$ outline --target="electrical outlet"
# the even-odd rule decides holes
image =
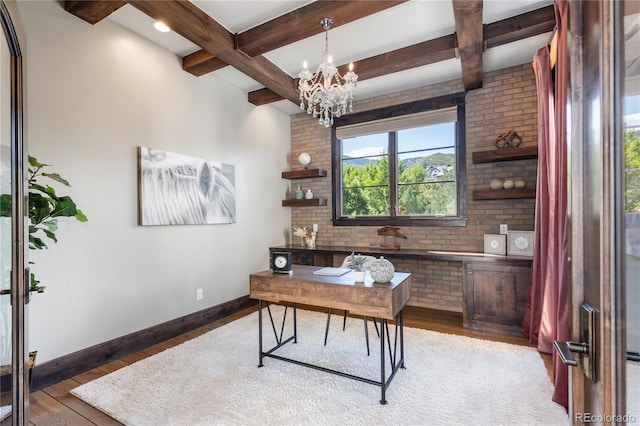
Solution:
[[[500,234],[506,235],[508,232],[508,225],[506,224],[500,224]]]
[[[197,289],[196,296],[196,300],[202,300],[203,298],[203,289]]]

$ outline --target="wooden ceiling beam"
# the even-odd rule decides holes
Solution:
[[[491,48],[506,44],[537,35],[553,31],[556,25],[554,8],[553,4],[548,6],[486,25],[484,31],[484,39],[487,45],[487,48]]]
[[[252,58],[235,48],[233,35],[227,31],[224,27],[192,3],[188,1],[168,0],[164,1],[140,0],[128,1],[133,6],[154,19],[163,21],[174,31],[258,82],[284,98],[298,104],[298,95],[295,89],[293,78],[262,56]]]
[[[269,89],[267,88],[263,88],[255,90],[248,92],[248,102],[254,105],[258,106],[267,104],[283,100],[283,98]],[[299,102],[296,103],[299,104]]]
[[[256,56],[324,32],[320,21],[327,16],[333,19],[333,29],[405,2],[407,0],[399,1],[323,1],[314,2],[255,27],[238,35],[238,48],[251,56]]]
[[[454,58],[455,56],[455,38],[452,34],[409,46],[354,62],[354,70],[358,75],[358,80],[360,81],[414,68]],[[338,67],[340,73],[343,75],[348,71],[349,64],[345,64]]]
[[[204,50],[198,50],[182,58],[182,69],[196,76],[201,76],[206,74],[228,66],[228,64]]]
[[[483,26],[482,13],[483,5],[482,0],[471,1],[467,0],[453,0],[454,15],[455,19],[456,35],[463,76],[462,77],[465,90],[472,90],[482,87],[483,81],[483,62],[482,58],[484,49],[483,36]]]
[[[333,28],[343,25],[405,2],[407,0],[397,1],[323,1],[314,2],[255,27],[237,35],[237,48],[241,50],[250,56],[254,57],[323,32],[324,30],[320,24],[320,20],[325,17],[331,17],[334,21]],[[214,71],[221,68],[220,62],[214,60],[215,56],[204,50],[195,52],[191,55],[197,54],[198,63],[183,57],[183,70],[198,76]]]
[[[102,20],[127,3],[126,1],[83,1],[64,1],[64,9],[68,12],[93,25]]]
[[[358,81],[361,81],[442,61],[455,58],[455,38],[452,34],[431,40],[354,62],[354,70],[358,75]],[[267,89],[261,89],[249,92],[248,97],[249,102],[255,105],[261,105],[281,100]],[[342,76],[348,71],[349,64],[338,65],[338,70]]]

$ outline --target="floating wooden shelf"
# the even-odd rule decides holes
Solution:
[[[322,206],[327,205],[327,200],[323,198],[315,198],[311,199],[294,199],[282,200],[282,206],[293,207],[318,206]]]
[[[327,171],[322,169],[307,169],[305,170],[299,170],[282,172],[282,178],[287,179],[293,180],[298,179],[303,179],[321,177],[327,177]]]
[[[535,159],[538,155],[538,145],[532,145],[530,146],[514,148],[509,148],[487,151],[478,151],[472,153],[472,161],[474,164],[495,162],[515,160]]]
[[[521,189],[513,189],[491,190],[477,190],[473,191],[473,200],[489,200],[512,199],[520,199],[535,198],[536,192],[536,188],[525,188]]]

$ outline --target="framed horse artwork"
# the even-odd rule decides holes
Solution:
[[[140,146],[138,150],[138,187],[139,209],[138,216],[140,225],[230,224],[236,222],[235,189],[235,166]]]

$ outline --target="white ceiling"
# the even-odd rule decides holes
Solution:
[[[342,26],[329,30],[329,50],[337,64],[347,63],[418,43],[455,32],[453,8],[450,0],[413,0]],[[232,1],[195,0],[192,2],[232,33],[240,33],[310,3],[305,1],[236,0]],[[460,59],[452,59],[417,68],[359,82],[354,96],[357,100],[462,77]],[[109,19],[163,47],[181,57],[201,49],[174,32],[162,33],[153,28],[153,20],[130,5],[126,5],[110,15]],[[318,65],[324,46],[324,33],[269,52],[264,56],[292,77],[296,77],[306,59],[312,70]],[[485,72],[531,62],[536,50],[550,41],[551,32],[487,50],[482,58]],[[553,0],[483,0],[483,22],[487,24],[553,4]],[[214,72],[217,76],[247,92],[262,88],[259,83],[231,67],[226,67]],[[290,114],[300,112],[299,107],[286,100],[271,104]]]

